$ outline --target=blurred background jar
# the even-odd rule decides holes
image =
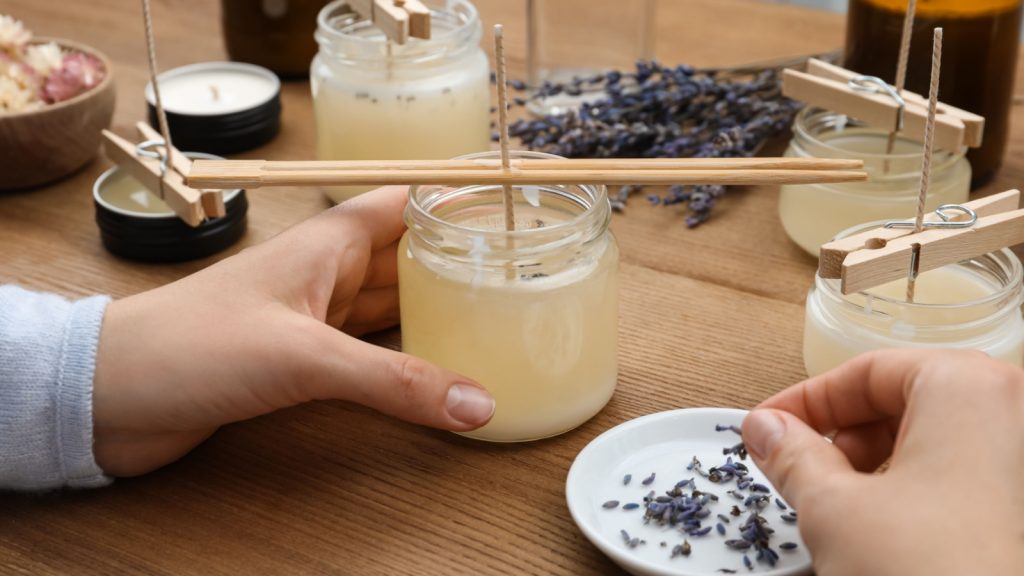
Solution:
[[[421,159],[444,159],[490,149],[490,87],[488,58],[480,46],[482,28],[477,9],[467,0],[429,0],[432,33],[430,39],[409,38],[405,44],[392,43],[371,23],[352,11],[343,0],[329,3],[319,14],[316,38],[320,49],[312,63],[311,81],[316,127],[316,155],[319,160]],[[337,203],[373,187],[325,187],[325,194]]]
[[[920,186],[920,174],[923,152],[922,143],[899,137],[891,153],[887,153],[888,132],[862,123],[831,111],[808,107],[798,113],[793,126],[793,137],[784,156],[800,158],[849,158],[862,160],[869,179],[863,182],[787,185],[780,187],[779,210],[781,222],[790,238],[810,254],[817,256],[821,245],[831,239],[840,231],[863,222],[884,219],[905,219],[915,215]],[[966,202],[969,198],[971,167],[964,155],[965,149],[954,152],[936,149],[932,160],[931,177],[925,210],[933,210],[941,204]]]
[[[654,42],[655,0],[620,0],[617,10],[593,9],[592,0],[527,0],[527,82],[535,89],[546,81],[569,84],[574,77],[584,78],[612,70],[632,70],[638,60],[650,60],[654,58]],[[537,114],[560,113],[576,107],[587,100],[588,95],[560,93],[531,104],[530,110]],[[591,94],[596,98],[603,96],[603,90]],[[571,27],[557,24],[571,22]]]
[[[1013,98],[1014,76],[1017,61],[1023,0],[922,0],[917,3],[906,88],[920,94],[928,94],[932,30],[936,27],[944,27],[941,101],[986,116],[984,144],[967,155],[973,169],[973,185],[978,186],[991,179],[1001,164],[1009,133],[1009,113]],[[849,0],[845,57],[846,67],[859,72],[878,76],[890,82],[894,81],[901,33],[908,0]]]
[[[318,49],[313,36],[316,29],[317,14],[328,0],[222,0],[222,25],[226,48],[231,60],[255,64],[268,68],[284,78],[295,79],[308,77],[310,63]]]

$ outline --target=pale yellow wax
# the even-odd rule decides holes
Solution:
[[[482,53],[466,64],[428,78],[410,79],[400,75],[390,79],[378,72],[357,77],[339,74],[313,81],[314,107],[317,131],[316,156],[322,160],[423,159],[445,159],[490,149],[490,86],[486,59]],[[326,187],[325,192],[336,203],[373,188],[368,186]]]
[[[173,210],[155,194],[152,193],[136,179],[123,170],[117,170],[105,179],[99,193],[103,201],[115,208],[125,212],[169,216],[174,214]]]
[[[880,157],[885,154],[887,135],[874,129],[848,128],[840,132],[825,134],[819,138],[831,148],[829,157],[862,158],[866,155],[878,155],[865,162],[869,180],[865,182],[781,186],[778,209],[783,226],[792,240],[809,253],[817,255],[820,247],[840,231],[864,222],[912,218],[916,214],[919,180],[921,144],[903,139],[897,139],[892,158],[904,158],[891,162],[891,174],[885,175]],[[937,155],[926,202],[926,210],[931,211],[943,204],[968,201],[971,172],[968,162],[961,157],[939,170],[939,159]],[[792,143],[785,156],[798,156]],[[911,160],[908,155],[919,155]]]
[[[820,374],[863,352],[876,349],[906,347],[961,348],[979,349],[994,357],[1018,365],[1024,364],[1024,323],[1019,306],[999,311],[997,303],[981,301],[994,295],[1000,288],[977,272],[959,265],[953,265],[922,273],[916,281],[914,306],[879,300],[885,298],[901,302],[906,298],[907,280],[898,280],[868,290],[866,294],[856,294],[843,297],[848,305],[838,306],[823,297],[817,288],[808,296],[804,338],[804,362],[809,376]],[[950,328],[935,331],[936,325]]]
[[[502,274],[481,275],[469,266],[440,270],[428,268],[411,252],[408,232],[398,248],[403,351],[470,377],[483,384],[496,400],[496,411],[489,425],[464,435],[490,441],[508,442],[545,438],[573,429],[597,413],[610,399],[617,381],[617,250],[609,234],[597,241],[609,243],[599,259],[572,263],[566,269],[546,277],[509,279]]]

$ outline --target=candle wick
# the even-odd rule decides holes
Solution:
[[[219,90],[216,85],[210,85],[209,87],[212,94],[212,97],[215,102],[220,100],[220,94]]]

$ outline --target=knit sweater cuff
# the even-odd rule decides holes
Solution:
[[[43,490],[64,487],[95,487],[111,482],[94,461],[92,400],[96,356],[103,316],[110,298],[95,297],[73,302],[55,295],[34,293],[12,286],[0,286],[0,489]]]
[[[96,463],[93,454],[93,377],[102,319],[107,305],[111,300],[106,297],[94,297],[75,302],[72,306],[61,359],[60,376],[57,383],[58,421],[58,439],[63,477],[69,487],[95,487],[104,485],[110,482]]]

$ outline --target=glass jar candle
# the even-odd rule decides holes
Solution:
[[[828,241],[840,231],[864,222],[883,219],[893,220],[913,217],[916,212],[923,152],[923,145],[919,142],[898,137],[892,153],[886,154],[888,135],[886,131],[866,126],[843,115],[820,109],[806,108],[797,115],[793,128],[793,137],[784,156],[804,158],[849,158],[862,160],[869,179],[863,182],[782,186],[780,190],[779,211],[782,224],[790,238],[806,251],[816,256],[821,245]],[[954,153],[936,149],[933,156],[926,210],[930,211],[943,204],[966,202],[969,196],[971,168],[964,155],[965,149]]]
[[[311,81],[317,137],[315,154],[322,160],[413,159],[440,159],[490,149],[490,88],[488,59],[479,46],[482,30],[476,8],[465,0],[426,2],[431,8],[432,37],[428,40],[413,38],[401,45],[388,41],[381,31],[340,1],[330,3],[319,13],[316,37],[320,49],[311,66]],[[336,203],[365,191],[371,187],[333,187],[325,192]]]
[[[1022,266],[1020,260],[1008,248],[922,273],[916,281],[914,304],[905,300],[907,280],[901,279],[856,294],[841,295],[839,279],[824,279],[817,275],[807,298],[803,350],[806,370],[810,377],[822,373],[863,352],[884,348],[917,347],[978,349],[996,358],[1021,366],[1024,361],[1024,319],[1022,315]],[[840,238],[880,226],[884,221],[855,227],[840,234]]]
[[[496,411],[489,424],[465,436],[499,442],[527,441],[553,436],[575,428],[600,411],[613,394],[617,380],[617,245],[609,229],[610,209],[604,186],[578,185],[513,186],[515,231],[505,231],[502,186],[422,186],[412,188],[405,218],[409,228],[397,249],[403,351],[476,379],[496,398]],[[515,152],[517,158],[557,158],[543,153]],[[496,151],[462,157],[498,159]]]

